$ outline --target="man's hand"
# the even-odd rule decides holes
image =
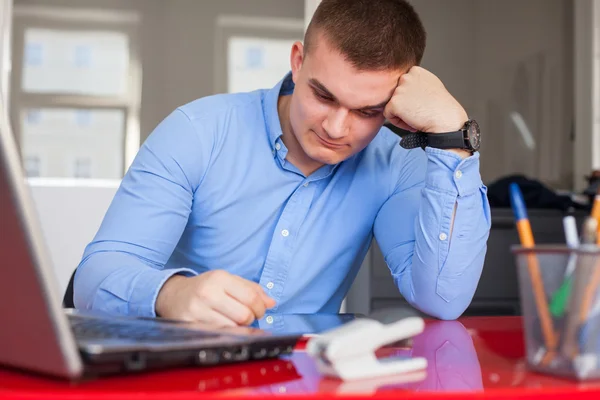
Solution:
[[[158,295],[155,305],[157,315],[166,318],[187,321],[198,321],[221,326],[249,325],[256,319],[262,318],[267,309],[274,307],[276,303],[273,299],[266,295],[262,288],[257,284],[222,270],[216,270],[203,273],[191,278],[178,275],[174,275],[165,282]]]
[[[468,118],[466,111],[448,91],[437,76],[423,68],[415,66],[399,78],[399,83],[392,97],[384,110],[384,115],[388,121],[400,128],[414,132],[418,131],[430,133],[439,133],[452,132],[461,129]],[[463,150],[453,150],[459,155],[467,156],[471,154]]]

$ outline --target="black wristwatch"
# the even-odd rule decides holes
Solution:
[[[422,148],[429,147],[443,149],[464,149],[472,152],[479,151],[481,140],[480,128],[475,120],[468,120],[459,131],[443,133],[412,132],[403,136],[400,142],[400,146],[404,148],[409,149],[420,147]]]

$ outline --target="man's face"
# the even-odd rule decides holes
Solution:
[[[365,148],[378,132],[385,120],[383,113],[386,104],[392,96],[402,72],[397,70],[367,71],[358,71],[336,50],[328,45],[322,36],[311,49],[309,54],[304,58],[302,44],[298,42],[293,46],[291,58],[293,80],[296,85],[290,103],[290,122],[293,134],[303,151],[309,158],[322,164],[337,164]]]

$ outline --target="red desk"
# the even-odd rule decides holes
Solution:
[[[272,394],[315,398],[352,397],[375,397],[383,399],[411,398],[428,399],[448,398],[531,399],[600,399],[600,381],[582,383],[529,372],[525,367],[521,320],[517,317],[477,317],[451,321],[429,321],[424,333],[414,339],[412,355],[427,357],[428,367],[425,373],[358,382],[345,383],[338,380],[320,377],[311,359],[301,349],[285,359],[225,366],[208,369],[180,369],[126,376],[105,378],[85,382],[71,383],[0,369],[0,398],[31,399],[35,398],[54,399],[181,399],[225,397],[236,398],[249,396],[260,398]]]

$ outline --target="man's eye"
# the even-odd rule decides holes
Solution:
[[[360,116],[367,118],[374,118],[380,115],[382,113],[379,111],[369,111],[359,110],[358,112]]]
[[[332,98],[322,94],[318,93],[319,92],[314,92],[315,96],[321,100],[327,102],[332,102],[333,100]]]

